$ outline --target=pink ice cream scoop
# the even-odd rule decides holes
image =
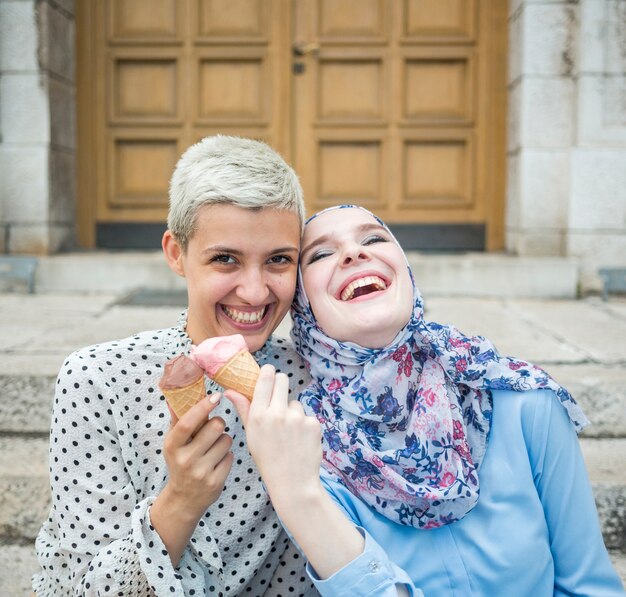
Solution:
[[[207,339],[192,349],[190,356],[198,365],[204,369],[208,376],[227,389],[233,389],[248,397],[251,401],[260,368],[250,353],[243,335],[237,334],[236,335],[215,337]]]

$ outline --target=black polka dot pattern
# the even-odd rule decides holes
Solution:
[[[201,518],[177,568],[172,567],[167,551],[150,522],[149,508],[167,481],[167,470],[161,449],[169,426],[169,412],[157,385],[166,360],[191,349],[191,341],[184,331],[185,313],[176,327],[143,333],[127,339],[85,348],[67,357],[57,380],[50,441],[51,511],[38,536],[36,546],[41,569],[32,582],[38,597],[63,597],[76,594],[92,596],[167,596],[244,595],[258,596],[317,595],[304,570],[305,562],[280,526],[246,446],[245,435],[235,410],[226,399],[213,411],[225,420],[227,432],[233,437],[234,462],[221,496]],[[292,392],[296,392],[309,381],[306,370],[287,340],[272,338],[255,356],[260,364],[270,362],[289,375]],[[207,392],[219,389],[207,378]]]

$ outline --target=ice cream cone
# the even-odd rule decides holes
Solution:
[[[203,398],[206,392],[205,387],[204,375],[201,375],[195,382],[184,387],[173,389],[161,389],[170,406],[179,419],[193,406]]]
[[[252,401],[255,386],[260,370],[259,366],[250,353],[246,350],[242,350],[230,359],[212,378],[223,388],[236,390]]]

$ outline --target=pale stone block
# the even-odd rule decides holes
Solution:
[[[535,231],[550,229],[563,229],[567,224],[567,207],[569,192],[570,167],[569,150],[528,150],[520,151],[519,162],[519,176],[521,224],[524,228],[531,228]]]
[[[621,230],[626,236],[626,150],[602,150],[574,149],[571,154],[572,168],[569,214],[569,228],[581,230],[605,229],[616,231]]]
[[[407,256],[418,285],[426,297],[441,296],[518,298],[522,297],[545,298],[575,298],[578,275],[578,265],[575,260],[564,258],[543,257],[533,258],[515,257],[499,254],[468,254],[461,256],[425,256],[409,252]],[[467,314],[472,317],[472,309],[466,306]]]
[[[574,132],[574,97],[575,93],[574,82],[568,78],[543,78],[523,77],[521,84],[521,112],[520,125],[521,147],[526,148],[569,148],[573,144]]]
[[[583,292],[600,292],[602,288],[602,281],[598,274],[598,269],[604,267],[626,267],[626,233],[587,233],[570,230],[567,237],[567,255],[578,258],[581,264],[580,281]]]
[[[30,222],[43,222],[47,220],[48,188],[48,150],[45,146],[31,147],[14,147],[0,146],[0,200],[3,204],[3,216],[5,221],[9,223]]]
[[[76,210],[75,199],[76,195],[75,184],[75,158],[74,154],[70,152],[51,149],[50,154],[50,197],[48,211],[50,220],[59,224],[74,225],[76,216],[75,212]]]
[[[517,300],[514,308],[519,311],[520,317],[529,322],[541,322],[541,329],[581,352],[589,359],[607,365],[623,363],[624,351],[624,338],[626,334],[626,321],[617,319],[613,315],[595,307],[585,301],[543,301]]]
[[[75,80],[75,67],[74,22],[72,18],[56,9],[53,5],[41,2],[37,8],[41,24],[40,33],[40,54],[42,67],[70,81]]]
[[[26,545],[18,545],[0,544],[0,570],[4,571],[0,576],[0,595],[13,596],[28,597],[32,594],[31,579],[32,575],[39,571],[39,567],[33,543]]]
[[[184,279],[173,273],[166,264],[163,254],[159,252],[135,252],[115,253],[99,252],[95,254],[77,253],[50,257],[40,259],[36,275],[36,286],[43,291],[86,292],[129,292],[139,287],[145,287],[163,289],[182,289],[186,288]]]
[[[519,248],[521,233],[516,224],[511,226],[507,226],[505,233],[505,249],[509,254],[514,255],[520,255]]]
[[[43,255],[50,253],[50,246],[49,229],[47,224],[13,224],[10,226],[9,247],[9,252],[19,254]]]
[[[615,74],[622,74],[626,73],[626,2],[623,0],[607,0],[607,22],[608,34],[606,40],[606,59],[605,72]]]
[[[605,72],[605,49],[607,33],[606,12],[606,0],[582,0],[580,4],[580,21],[579,68],[580,72],[598,74]]]
[[[549,232],[540,232],[533,230],[521,229],[518,234],[517,245],[517,255],[533,257],[538,256],[560,256],[564,255],[564,233],[559,231]]]
[[[548,365],[555,362],[578,364],[586,358],[584,353],[547,333],[543,329],[542,322],[521,317],[515,301],[490,298],[450,298],[444,297],[426,298],[426,319],[454,325],[468,335],[484,335],[497,347],[501,354],[514,355],[540,365]],[[520,271],[515,271],[512,275],[519,275]],[[538,301],[541,305],[545,301]]]
[[[50,504],[50,492],[48,470],[48,439],[0,438],[2,453],[0,457],[0,514],[0,527],[6,536],[34,539],[49,510]]]
[[[69,223],[50,223],[48,229],[48,249],[47,254],[54,254],[63,251],[70,250],[76,248],[76,229],[74,221]]]
[[[0,127],[4,143],[48,143],[50,139],[50,124],[47,89],[41,83],[41,76],[35,73],[4,73],[0,78]]]
[[[605,106],[606,110],[605,117],[605,121],[608,126],[617,126],[626,129],[626,74],[624,75],[611,75],[606,77],[605,82],[606,95],[605,98]]]
[[[75,92],[72,83],[63,82],[53,78],[48,78],[50,122],[50,140],[52,145],[68,149],[74,149],[76,145],[75,112]]]
[[[0,375],[0,387],[2,387],[3,399],[0,403],[0,431],[17,433],[30,432],[46,433],[50,428],[50,424],[55,384],[55,377],[39,375],[33,370],[30,375]],[[70,320],[68,324],[71,328],[73,324]]]
[[[0,71],[38,71],[37,56],[37,33],[34,2],[7,1],[0,3]]]
[[[600,75],[580,75],[578,83],[578,145],[585,147],[626,147],[626,125],[614,124],[607,121],[607,103],[608,99],[607,88],[607,77]],[[614,114],[623,111],[623,107],[610,107]]]
[[[526,4],[522,12],[522,46],[523,50],[522,69],[524,74],[535,75],[570,75],[575,71],[577,60],[578,11],[576,6],[564,4],[545,4]]]
[[[508,47],[508,82],[511,83],[515,81],[521,76],[522,70],[522,20],[520,12],[510,16],[508,27],[509,32]]]
[[[507,173],[506,182],[507,186],[506,197],[506,201],[505,220],[507,228],[517,228],[520,224],[520,165],[519,154],[512,154],[507,157]]]
[[[509,86],[507,114],[507,150],[510,152],[517,151],[521,144],[521,118],[522,88],[521,79],[518,79]]]
[[[593,424],[583,432],[586,437],[626,437],[626,368],[620,366],[586,362],[566,365],[561,362],[549,366],[549,373],[570,391],[590,419]],[[590,297],[584,300],[588,302],[593,300],[600,301],[599,297]],[[607,303],[603,303],[602,308],[606,308]],[[537,362],[540,366],[545,363]],[[553,358],[552,363],[557,359]]]

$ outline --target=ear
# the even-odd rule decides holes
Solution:
[[[162,248],[167,262],[170,269],[181,277],[185,277],[183,258],[184,253],[179,243],[172,234],[170,230],[166,230],[162,238]]]

